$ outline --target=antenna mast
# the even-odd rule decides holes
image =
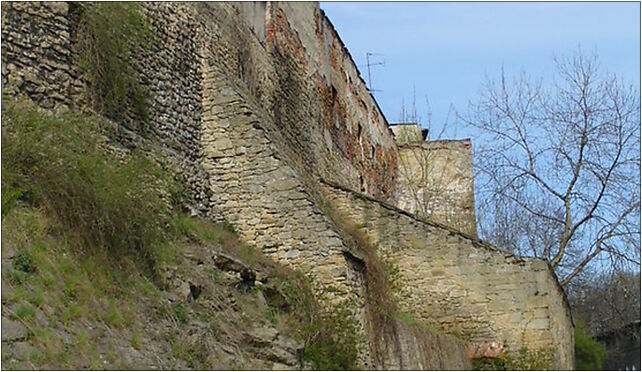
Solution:
[[[370,92],[381,91],[381,90],[372,89],[371,75],[371,71],[370,67],[373,66],[379,66],[377,65],[385,66],[385,60],[379,62],[371,63],[370,62],[370,56],[383,56],[383,54],[373,53],[367,52],[366,55],[366,64],[368,76],[368,85],[367,87]],[[359,67],[363,67],[363,64],[362,66]]]

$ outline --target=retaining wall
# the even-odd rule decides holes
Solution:
[[[327,182],[326,189],[332,204],[365,232],[378,247],[378,252],[398,265],[400,289],[398,300],[402,309],[423,320],[437,324],[449,332],[458,334],[478,344],[495,342],[517,352],[523,345],[531,350],[549,349],[554,369],[574,369],[573,325],[567,300],[554,274],[545,261],[518,257],[481,242],[473,237],[436,223],[420,219],[404,211]]]

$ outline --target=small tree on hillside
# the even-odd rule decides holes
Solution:
[[[596,56],[588,57],[579,52],[569,59],[556,59],[558,78],[550,89],[544,89],[540,79],[530,80],[524,74],[509,84],[503,73],[498,82],[487,81],[478,103],[471,106],[467,117],[461,117],[464,122],[480,130],[486,140],[476,154],[478,205],[488,219],[479,221],[481,235],[494,243],[517,252],[546,259],[557,272],[564,287],[595,260],[618,267],[640,267],[640,103],[638,90],[623,84],[616,76],[599,71]]]

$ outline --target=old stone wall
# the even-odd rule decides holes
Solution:
[[[142,133],[132,123],[139,118],[123,106],[126,116],[113,133],[119,151],[144,150],[170,161],[178,173],[187,180],[196,199],[196,212],[216,218],[224,218],[235,226],[244,240],[259,247],[267,254],[314,276],[318,285],[335,287],[337,300],[352,300],[354,313],[365,333],[364,290],[360,269],[346,257],[347,250],[328,218],[319,208],[314,193],[318,166],[322,174],[373,194],[385,195],[394,177],[396,150],[378,107],[364,87],[352,87],[347,73],[340,76],[341,92],[329,85],[310,84],[305,60],[290,61],[287,49],[300,42],[298,34],[284,17],[285,11],[276,5],[255,3],[251,12],[242,4],[143,3],[141,8],[150,22],[154,39],[144,50],[134,50],[130,59],[140,82],[150,91],[148,130]],[[3,66],[12,66],[3,71],[3,92],[29,98],[45,108],[59,107],[91,111],[84,78],[74,59],[79,7],[75,4],[12,3],[3,7]],[[426,365],[431,356],[450,355],[450,359],[437,362],[443,365],[466,365],[461,345],[451,350],[439,350],[453,343],[431,335],[426,332],[415,331],[400,335],[406,346],[387,347],[385,361],[401,366]],[[362,111],[349,113],[361,120],[354,136],[345,126],[352,123],[344,116],[330,127],[325,125],[328,115],[338,115],[335,108],[344,105],[346,88],[350,97],[360,97]],[[411,340],[422,338],[433,347],[422,359],[400,354]],[[357,72],[332,29],[325,32],[333,54],[337,52],[353,75]],[[308,17],[321,17],[318,5],[289,10],[295,20],[302,9]],[[365,367],[375,367],[363,340],[360,359]],[[272,14],[276,17],[272,28],[248,27],[247,23],[269,21]],[[326,82],[337,80],[336,62],[322,75]],[[359,158],[345,149],[356,140],[363,147]],[[329,108],[318,91],[322,88],[333,93]],[[392,166],[380,170],[376,161],[388,161]],[[323,136],[323,141],[314,143],[316,136]],[[324,16],[321,24],[330,27]],[[295,24],[304,28],[307,21]],[[273,43],[267,42],[268,30]],[[314,57],[307,53],[308,63]]]
[[[429,331],[417,326],[408,325],[398,320],[394,321],[395,340],[384,344],[385,348],[384,352],[386,363],[383,369],[390,370],[472,370],[471,361],[467,358],[466,343],[451,335]]]
[[[253,31],[259,44],[264,46],[269,66],[257,67],[256,62],[264,52],[255,48],[256,43],[245,44],[231,43],[230,53],[237,57],[226,64],[233,72],[228,76],[239,76],[249,90],[268,112],[277,129],[283,137],[282,150],[288,152],[298,168],[305,174],[320,175],[370,195],[391,199],[397,166],[397,151],[385,117],[367,89],[350,55],[327,18],[315,3],[268,2],[264,3],[241,3],[238,7],[241,16]]]
[[[410,142],[406,141],[399,146],[399,170],[397,191],[398,195],[397,206],[402,209],[422,217],[427,217],[438,222],[455,228],[465,233],[476,236],[476,224],[474,208],[473,166],[472,157],[472,145],[469,139],[463,140],[446,140]],[[403,142],[404,136],[398,136]]]
[[[3,94],[28,98],[47,109],[68,108],[72,80],[70,72],[71,64],[70,34],[67,3],[51,2],[36,3],[14,2],[2,2],[2,86]]]
[[[354,302],[354,313],[365,333],[363,263],[351,256],[333,221],[323,213],[324,202],[318,179],[323,177],[349,189],[393,203],[400,164],[398,150],[383,114],[365,86],[353,61],[328,19],[315,3],[258,3],[142,3],[142,10],[150,22],[155,41],[129,57],[141,84],[150,90],[148,131],[140,132],[132,124],[133,116],[116,125],[115,144],[124,151],[139,149],[168,160],[189,186],[196,201],[193,212],[229,221],[244,239],[278,260],[315,276],[319,284],[337,288],[335,299]],[[402,269],[407,285],[401,305],[413,314],[445,324],[448,331],[467,332],[478,339],[516,339],[516,325],[523,326],[536,345],[559,345],[561,366],[573,355],[567,351],[568,322],[552,315],[554,309],[564,315],[567,310],[547,271],[534,263],[517,267],[497,251],[486,258],[472,240],[439,225],[422,222],[398,211],[391,217],[382,205],[338,193],[334,201],[341,201],[346,214],[382,233],[380,243]],[[46,109],[88,110],[84,79],[74,60],[77,3],[2,3],[2,94],[27,97]],[[385,346],[386,365],[376,365],[365,348],[360,358],[366,368],[468,368],[462,344],[453,338],[410,327],[397,323],[395,341]],[[469,277],[475,284],[461,284],[463,273],[473,269],[482,274]],[[412,271],[419,266],[436,272],[416,278]],[[524,294],[519,296],[515,283],[523,283]],[[511,280],[500,281],[503,271]],[[420,239],[417,247],[407,243]]]
[[[416,123],[395,123],[390,125],[390,128],[393,133],[395,142],[398,146],[404,145],[410,143],[417,143],[425,141],[428,131],[427,129],[422,129],[420,124]]]
[[[196,202],[195,212],[213,217],[210,207],[207,185],[207,176],[200,165],[202,156],[200,144],[202,80],[198,70],[200,58],[193,7],[183,3],[145,3],[142,9],[150,20],[155,42],[149,43],[149,50],[137,50],[130,59],[139,72],[139,80],[150,92],[148,133],[143,134],[133,129],[130,124],[132,120],[124,120],[114,133],[120,150],[126,152],[138,147],[170,162],[174,168],[189,184]],[[3,93],[17,98],[26,97],[46,109],[70,109],[90,111],[88,94],[74,54],[79,11],[77,3],[55,2],[4,2],[2,16],[2,73]]]
[[[314,198],[306,189],[304,180],[281,157],[276,147],[271,143],[265,130],[266,114],[259,108],[254,106],[237,90],[232,87],[215,67],[210,66],[205,72],[204,111],[204,130],[203,145],[205,153],[204,166],[211,175],[211,187],[214,205],[238,230],[244,240],[262,248],[264,253],[314,276],[317,284],[333,287],[337,301],[347,300],[356,304],[354,311],[365,340],[373,335],[366,335],[363,263],[355,261],[328,218],[317,206]],[[361,345],[360,361],[365,368],[406,369],[470,369],[470,364],[466,356],[465,344],[451,336],[434,334],[429,331],[397,323],[392,337],[380,343],[382,357],[374,359],[365,344]]]
[[[402,309],[424,320],[438,324],[448,332],[459,334],[476,343],[495,342],[515,351],[525,346],[532,350],[542,349],[550,350],[554,369],[572,369],[574,364],[573,328],[570,311],[564,294],[553,272],[544,261],[517,257],[480,242],[473,237],[429,221],[419,219],[408,213],[335,185],[327,184],[332,204],[364,230],[378,247],[380,253],[392,260],[400,269],[400,284],[399,303]]]

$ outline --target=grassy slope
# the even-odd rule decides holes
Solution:
[[[2,186],[2,301],[3,343],[2,366],[8,368],[60,369],[101,368],[138,369],[142,368],[185,369],[271,368],[274,363],[296,365],[303,359],[312,367],[334,369],[355,367],[356,345],[349,317],[342,312],[323,309],[311,289],[311,283],[300,274],[271,261],[252,247],[242,244],[227,226],[187,217],[179,212],[185,197],[167,170],[137,154],[127,158],[110,155],[100,134],[100,120],[67,114],[57,117],[41,113],[25,104],[7,103],[3,111]],[[242,286],[239,273],[217,265],[215,258],[220,252],[243,262],[264,282]],[[15,331],[11,337],[4,335],[7,328]]]

